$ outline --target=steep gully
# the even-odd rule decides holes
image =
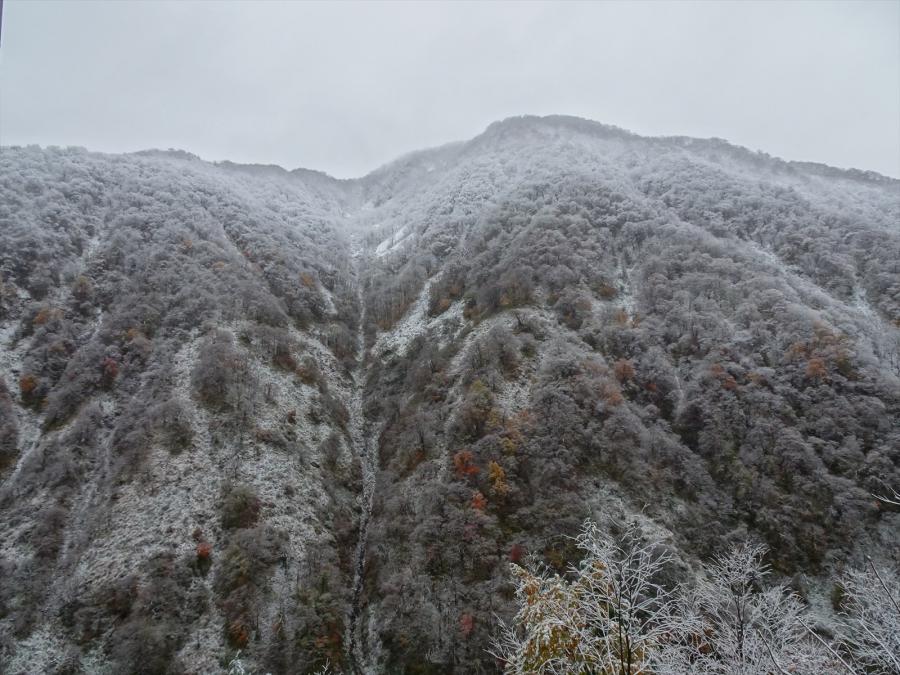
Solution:
[[[356,365],[351,377],[351,395],[349,403],[349,429],[353,451],[360,461],[362,476],[362,491],[360,495],[360,516],[357,542],[354,555],[354,574],[351,590],[351,601],[348,613],[345,640],[345,648],[351,671],[357,675],[364,675],[366,671],[366,657],[359,622],[362,606],[362,597],[369,525],[375,495],[377,467],[377,444],[371,441],[376,437],[364,414],[364,394],[368,373],[371,366],[370,354],[366,350],[364,333],[367,316],[362,280],[366,259],[365,249],[361,241],[353,241],[352,266],[360,315],[357,331]]]

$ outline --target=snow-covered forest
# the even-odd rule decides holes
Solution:
[[[79,149],[24,147],[0,151],[0,671],[64,673],[433,673],[566,672],[665,673],[900,672],[897,633],[865,633],[896,622],[900,553],[900,340],[900,182],[881,175],[780,160],[714,140],[644,137],[582,119],[552,117],[505,119],[472,140],[406,155],[358,180],[338,180],[314,171],[208,162],[178,150],[106,156]],[[587,596],[578,589],[609,591],[603,569],[640,570],[629,649],[611,639],[608,595]],[[740,580],[746,611],[739,638],[726,603]],[[600,667],[598,653],[630,660]]]

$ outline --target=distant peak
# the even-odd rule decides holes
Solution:
[[[509,117],[490,124],[482,135],[495,135],[510,132],[555,128],[594,135],[638,138],[636,134],[616,126],[570,115],[549,115],[545,116],[527,115]]]

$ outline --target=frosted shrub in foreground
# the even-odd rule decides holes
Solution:
[[[842,599],[839,649],[859,668],[868,673],[885,674],[900,673],[900,576],[894,571],[879,570],[870,558],[867,570],[848,572],[841,581]],[[874,495],[878,501],[888,505],[900,506],[900,492],[892,488],[887,495]],[[853,672],[852,668],[842,660],[845,670]]]
[[[658,656],[655,673],[691,673],[717,675],[749,675],[759,673],[817,673],[834,671],[834,660],[811,635],[803,618],[805,610],[798,597],[781,584],[765,588],[764,582],[769,570],[762,560],[765,551],[763,547],[746,545],[716,559],[694,589],[684,597],[681,612],[683,617],[694,616],[691,624],[700,628],[690,640],[679,648],[671,648]]]
[[[768,571],[762,560],[765,548],[747,545],[716,559],[693,590],[687,591],[659,582],[671,560],[658,540],[646,540],[637,526],[629,528],[623,536],[613,539],[588,521],[577,541],[586,556],[567,578],[533,565],[526,567],[512,565],[519,607],[511,625],[504,625],[490,652],[504,664],[504,672],[510,675],[530,673],[636,675],[640,673],[724,675],[795,674],[838,672],[844,665],[838,655],[808,630],[801,601],[783,585],[763,586]]]
[[[842,603],[843,607],[841,629],[843,650],[852,655],[853,662],[864,672],[882,674],[900,673],[900,581],[897,577],[880,572],[870,560],[870,568],[864,571],[854,571],[847,574],[841,581],[843,592]]]
[[[497,658],[504,662],[507,674],[542,673],[612,673],[625,674],[647,672],[654,653],[670,642],[688,634],[690,626],[679,616],[676,591],[660,584],[658,578],[670,561],[669,555],[661,551],[659,541],[643,542],[641,530],[633,526],[616,539],[607,536],[593,523],[587,522],[577,540],[579,546],[586,554],[580,565],[571,570],[572,581],[540,567],[511,565],[520,607],[511,625],[505,625],[491,652]]]

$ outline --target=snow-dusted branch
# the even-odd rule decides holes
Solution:
[[[854,672],[838,651],[809,629],[803,604],[786,586],[767,584],[768,568],[763,562],[765,548],[746,545],[715,559],[691,590],[663,585],[659,580],[671,562],[658,540],[647,539],[639,528],[631,527],[618,537],[609,537],[596,524],[587,522],[576,542],[585,553],[584,560],[564,577],[532,562],[527,567],[512,566],[520,608],[510,625],[504,625],[490,652],[504,664],[506,674],[608,673],[622,675],[651,672],[668,675],[749,675],[759,673],[813,675],[843,669]]]
[[[882,495],[872,494],[877,500],[883,503],[888,504],[895,506],[900,506],[900,493],[895,489],[891,489],[887,495]]]
[[[617,539],[607,536],[593,523],[587,522],[576,541],[585,554],[581,564],[571,570],[568,579],[531,563],[528,567],[512,566],[520,608],[511,625],[504,625],[490,652],[505,664],[505,672],[510,674],[541,673],[605,672],[627,674],[647,671],[653,654],[688,635],[690,628],[678,611],[678,590],[661,585],[657,579],[670,561],[669,554],[661,552],[660,541],[646,540],[638,527],[631,527]]]
[[[900,579],[895,575],[884,574],[878,570],[873,561],[869,560],[869,569],[846,574],[841,583],[844,592],[841,628],[843,649],[852,655],[854,661],[868,672],[883,673],[900,673],[900,592]]]

